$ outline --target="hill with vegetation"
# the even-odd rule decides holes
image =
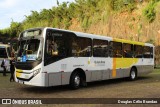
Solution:
[[[77,31],[90,33],[94,34],[105,35],[113,37],[139,41],[146,42],[154,43],[155,45],[159,45],[160,37],[160,0],[75,0],[75,2],[64,2],[60,4],[57,0],[57,6],[50,9],[44,9],[39,12],[33,10],[30,15],[24,17],[26,19],[21,22],[16,22],[12,21],[9,28],[3,29],[0,30],[0,36],[3,37],[14,37],[18,36],[20,32],[26,29],[36,27],[47,27],[45,26]]]

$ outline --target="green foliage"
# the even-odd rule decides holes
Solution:
[[[156,16],[155,7],[155,2],[154,1],[150,1],[150,2],[147,7],[143,10],[143,14],[145,17],[150,23],[153,22]]]
[[[135,1],[133,0],[112,0],[109,2],[111,7],[114,11],[125,11],[123,10],[131,12],[135,9]]]
[[[155,44],[155,40],[152,38],[151,38],[147,41],[145,42],[148,43]]]
[[[136,8],[134,3],[130,3],[128,4],[126,10],[127,8],[127,11],[131,12]]]
[[[18,36],[21,31],[22,31],[22,27],[21,23],[16,22],[12,21],[9,28],[6,28],[2,30],[0,30],[0,34],[4,36],[7,36],[14,37]]]
[[[44,26],[60,28],[69,29],[72,23],[72,19],[78,19],[79,23],[80,23],[81,27],[84,31],[88,29],[91,25],[95,24],[100,21],[104,23],[107,22],[110,15],[115,12],[124,11],[131,12],[136,8],[135,4],[136,4],[135,0],[74,0],[76,1],[71,3],[67,2],[59,3],[59,1],[57,0],[57,6],[50,9],[43,9],[39,12],[35,11],[31,11],[31,14],[27,16],[25,16],[25,20],[22,22],[21,23],[15,22],[12,21],[10,27],[2,30],[0,32],[1,34],[13,36],[18,36],[19,32],[20,32],[26,29],[36,27],[46,27]],[[144,10],[144,15],[149,21],[150,22],[154,20],[155,16],[155,12],[154,7],[156,2],[160,1],[160,0],[152,0],[153,3],[150,3],[148,7]],[[129,25],[132,30],[133,25]]]
[[[85,31],[86,31],[90,24],[89,19],[89,17],[85,17],[83,20],[82,24],[81,25],[84,30]]]
[[[2,30],[0,30],[0,34],[4,36],[5,35],[6,36],[10,36],[8,35],[10,32],[10,28],[6,28]]]
[[[12,21],[10,27],[10,36],[14,37],[17,36],[18,36],[22,29],[21,27],[21,23],[15,22]]]
[[[116,10],[117,11],[122,9],[124,5],[124,4],[123,0],[113,0],[113,10]]]
[[[147,7],[145,7],[144,11],[143,9],[143,14],[145,18],[149,21],[149,23],[153,22],[156,17],[156,13],[155,9],[156,5],[160,0],[150,0],[149,5],[148,3]]]

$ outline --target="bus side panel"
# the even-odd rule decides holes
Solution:
[[[49,76],[48,80],[49,78],[49,86],[52,86],[61,85],[61,72],[57,72],[59,73],[50,73],[48,74]]]
[[[97,81],[110,79],[111,75],[112,63],[112,58],[102,57],[91,57],[91,61],[89,62],[91,62],[88,66],[88,71],[89,69],[91,76],[90,74],[87,78],[90,76],[90,78],[86,81],[88,82],[93,81]]]
[[[125,69],[119,68],[121,69],[116,69],[116,78],[123,78],[124,70]]]
[[[47,73],[41,73],[45,76],[43,76],[44,82],[44,86],[48,87],[49,86],[49,82],[48,75]]]
[[[140,74],[140,75],[149,73],[153,71],[154,67],[154,59],[152,58],[144,58],[143,61],[143,73]]]
[[[85,71],[86,77],[86,82],[90,82],[91,80],[92,72],[90,71]]]
[[[124,68],[123,71],[123,77],[129,77],[130,73],[130,69],[132,68],[128,67],[130,68]]]
[[[103,70],[102,73],[102,80],[106,80],[111,78],[111,70],[109,69],[105,70]]]
[[[93,70],[95,71],[91,71],[91,81],[98,81],[102,79],[102,72],[104,71],[98,70]]]
[[[66,85],[70,83],[70,77],[72,72],[62,72],[61,79],[62,77],[62,85]]]
[[[145,65],[141,66],[137,66],[138,76],[144,75],[152,72],[154,68],[154,66],[152,65]]]
[[[96,70],[90,71],[88,72],[88,76],[86,76],[87,80],[87,82],[96,81],[105,80],[110,79],[111,75],[111,70],[109,69],[105,70]],[[89,74],[89,72],[90,72],[90,73]]]

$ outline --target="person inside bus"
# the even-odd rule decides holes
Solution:
[[[127,58],[132,58],[133,57],[133,53],[129,50],[124,50],[124,56]]]
[[[122,57],[121,51],[120,50],[116,50],[116,55],[114,56],[118,57]]]
[[[54,41],[51,42],[51,47],[52,51],[51,49],[52,55],[58,55],[58,47],[56,42]]]

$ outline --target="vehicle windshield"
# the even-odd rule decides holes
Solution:
[[[40,60],[42,57],[42,50],[41,41],[38,39],[29,39],[27,40],[21,40],[19,43],[20,47],[19,45],[19,50],[17,56],[17,61],[24,62],[29,61]]]
[[[6,49],[4,48],[0,48],[0,58],[8,58],[7,55]]]

